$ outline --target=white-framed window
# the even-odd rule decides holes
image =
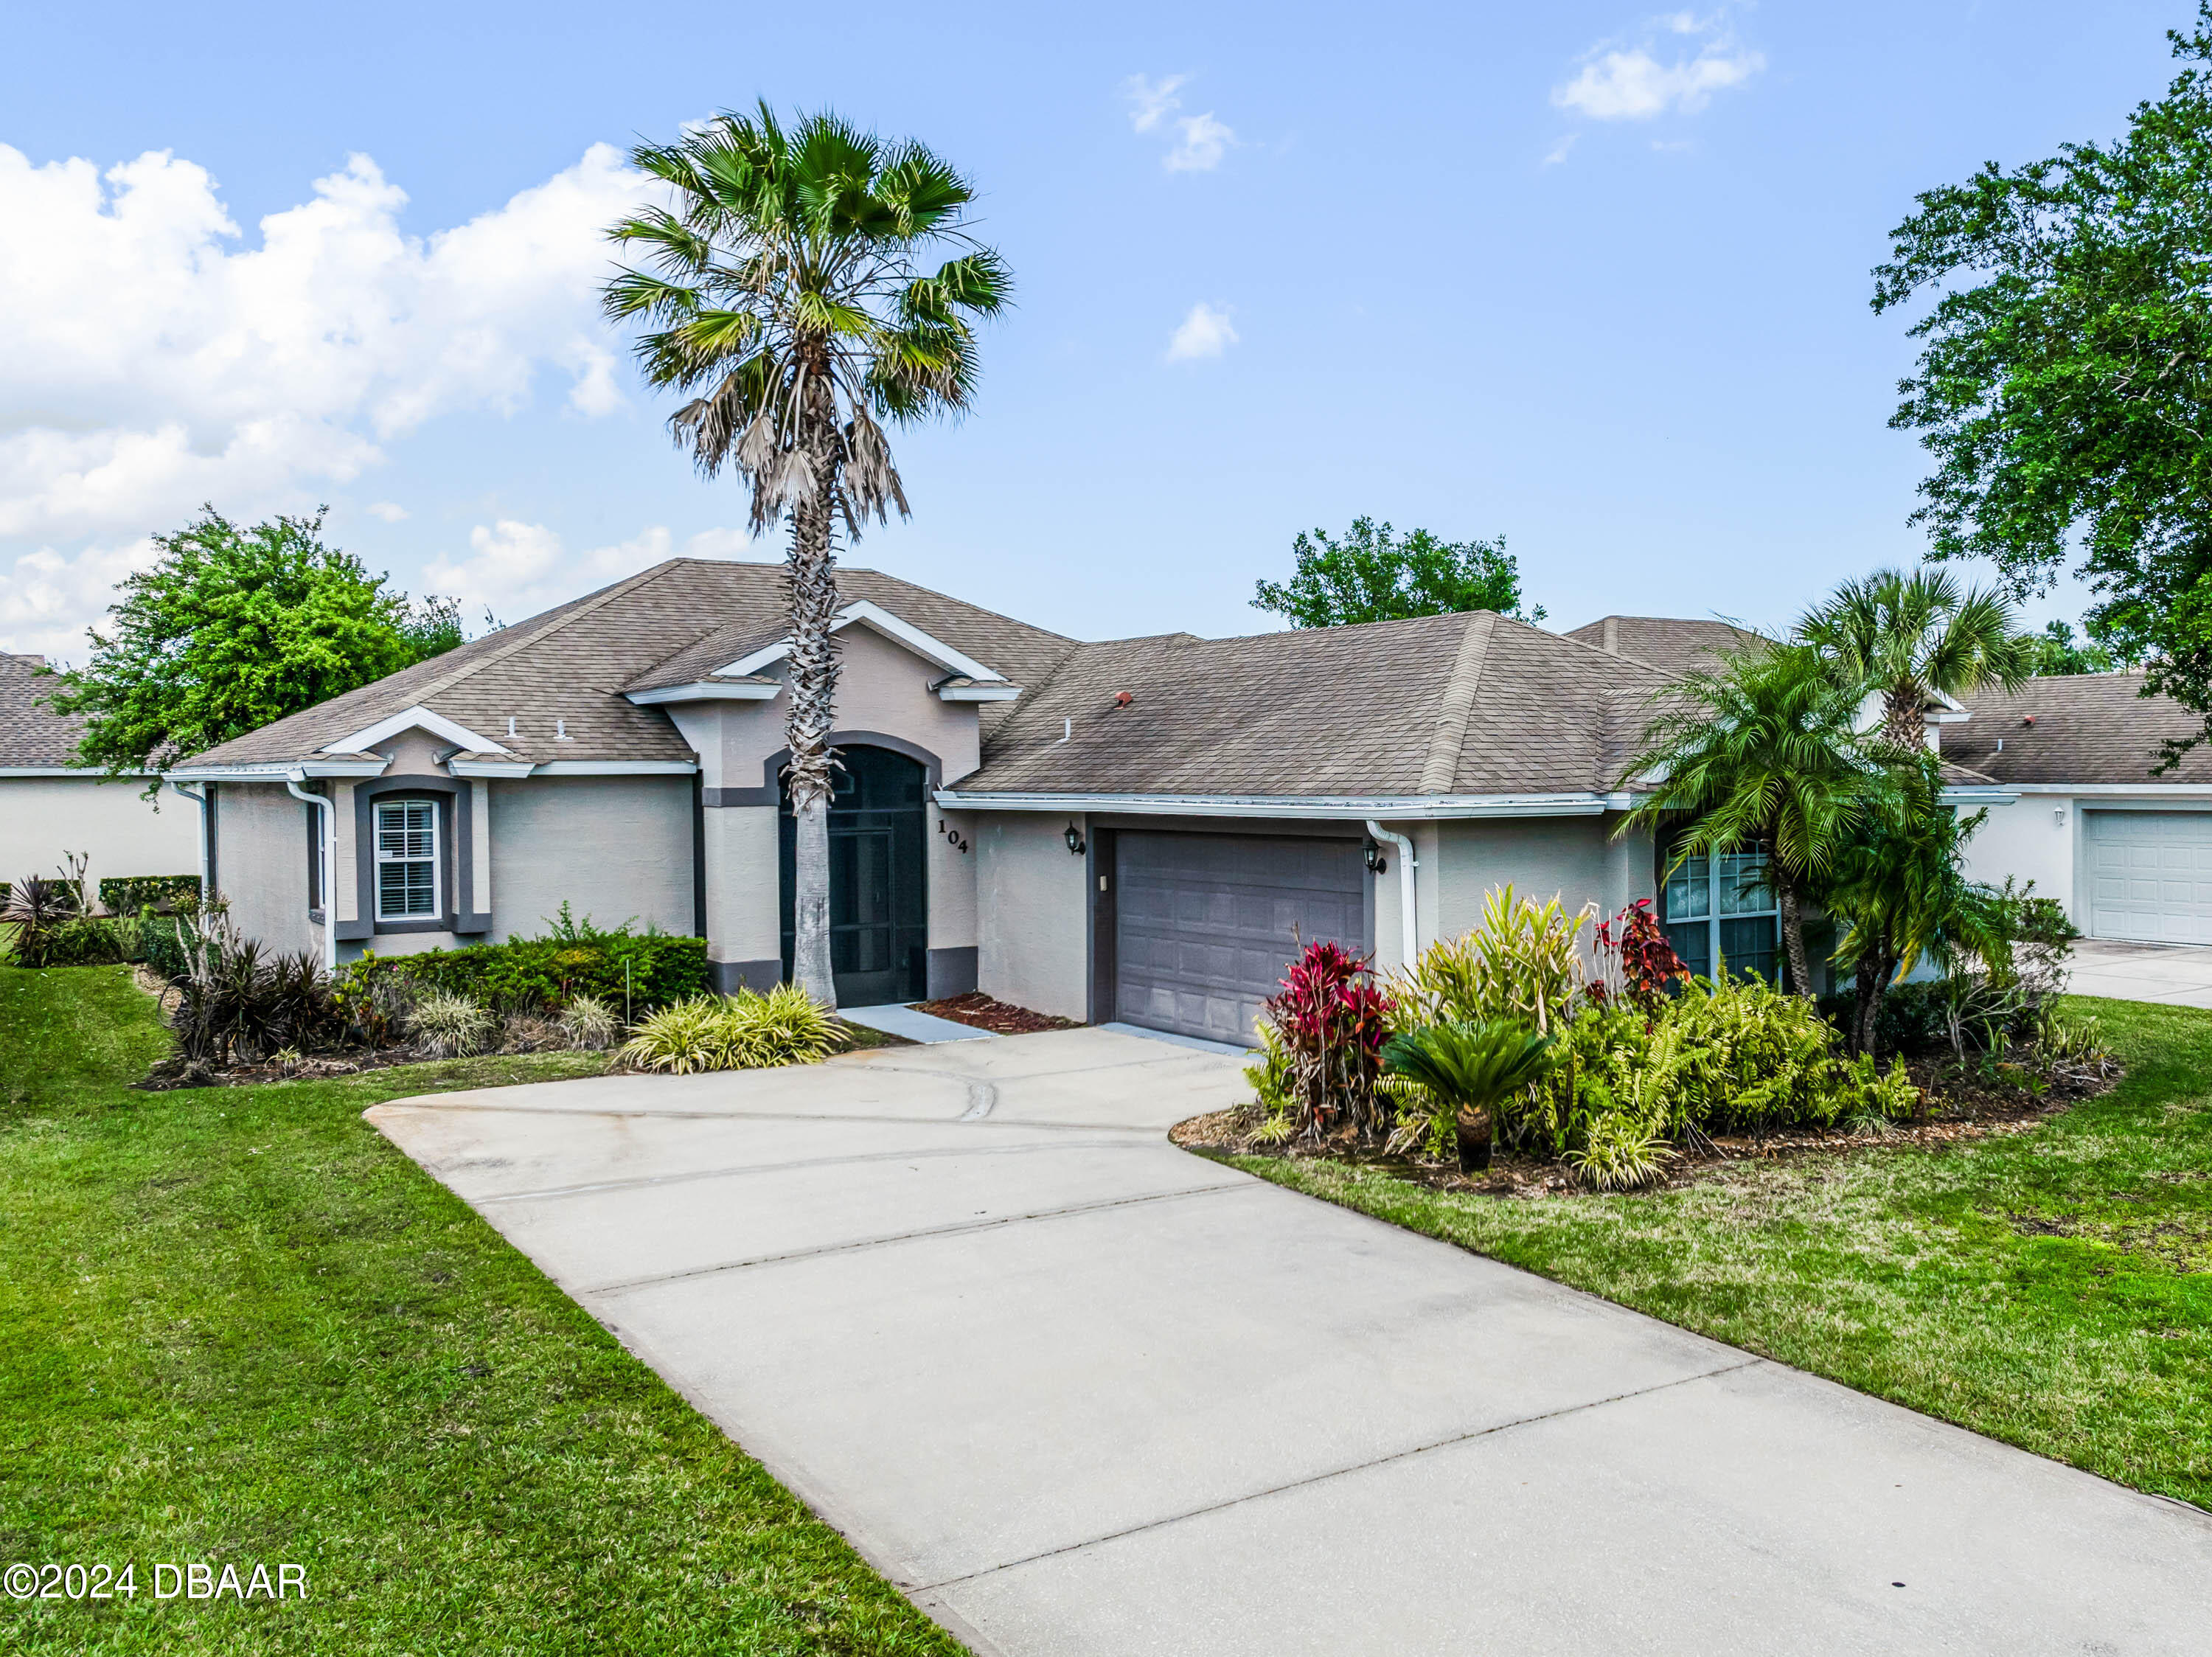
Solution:
[[[1662,898],[1662,919],[1670,942],[1693,974],[1710,978],[1717,959],[1724,960],[1731,972],[1777,979],[1780,963],[1778,899],[1766,878],[1769,861],[1763,844],[1710,857],[1693,855],[1668,870]]]
[[[410,800],[375,804],[376,917],[380,920],[431,918],[439,914],[437,807],[434,801]]]

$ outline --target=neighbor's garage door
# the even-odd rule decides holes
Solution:
[[[2105,811],[2086,812],[2090,886],[2090,934],[2100,938],[2212,945],[2212,813]]]
[[[1358,841],[1123,832],[1116,837],[1115,1017],[1142,1026],[1251,1045],[1254,1019],[1302,943],[1331,938],[1361,953],[1367,950],[1364,860]]]

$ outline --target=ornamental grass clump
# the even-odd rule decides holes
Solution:
[[[555,1021],[570,1048],[578,1051],[603,1051],[615,1046],[623,1039],[622,1021],[611,1008],[594,996],[580,996],[574,997],[560,1013]]]
[[[763,994],[741,989],[735,996],[698,996],[660,1009],[641,1020],[620,1052],[624,1062],[635,1068],[678,1074],[817,1063],[836,1048],[842,1031],[836,1019],[794,985],[781,984]]]
[[[418,1046],[433,1057],[448,1059],[482,1052],[489,1045],[499,1023],[495,1014],[466,996],[448,991],[433,991],[417,998],[405,1016],[404,1028]]]

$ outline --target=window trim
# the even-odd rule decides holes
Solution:
[[[417,923],[441,919],[445,917],[442,832],[439,801],[432,796],[417,796],[373,801],[371,815],[374,837],[372,898],[374,919],[380,925],[386,922]],[[430,906],[428,911],[392,912],[386,908],[382,869],[389,866],[428,863],[430,872]],[[426,856],[394,856],[385,850],[383,818],[388,810],[403,813],[419,809],[427,814],[429,849]],[[402,834],[413,832],[403,825]]]

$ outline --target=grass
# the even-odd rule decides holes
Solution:
[[[2212,1508],[2212,1012],[2101,1001],[2093,1007],[2130,1074],[2118,1088],[2021,1133],[1928,1149],[1896,1148],[1736,1167],[1721,1179],[1653,1194],[1516,1200],[1431,1191],[1382,1173],[1334,1162],[1256,1157],[1228,1159],[1256,1175],[1449,1241],[2122,1483]]]
[[[0,971],[0,1562],[137,1563],[136,1599],[0,1601],[0,1649],[77,1653],[957,1654],[960,1648],[866,1567],[847,1545],[455,1199],[359,1119],[367,1106],[406,1093],[596,1074],[605,1055],[546,1054],[386,1069],[333,1081],[143,1094],[125,1086],[165,1049],[166,1037],[125,969]],[[307,1601],[152,1599],[154,1562],[305,1565]]]

